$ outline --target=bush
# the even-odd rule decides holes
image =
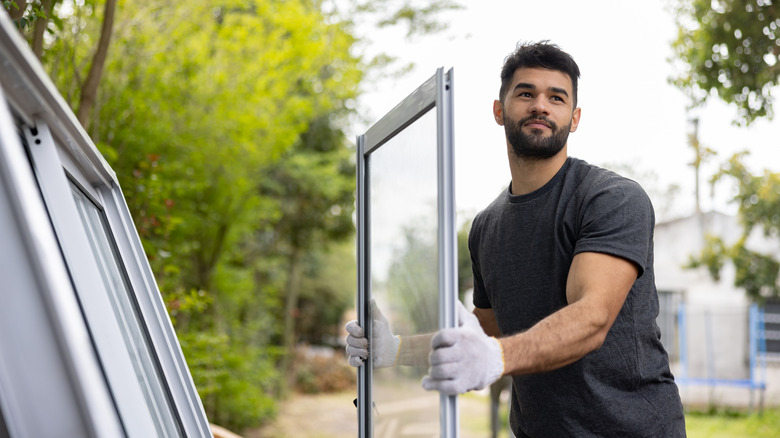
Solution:
[[[182,347],[209,421],[234,430],[239,430],[260,425],[273,419],[276,414],[276,405],[275,396],[278,392],[277,384],[279,375],[274,367],[274,358],[271,349],[261,349],[245,345],[232,339],[226,335],[207,332],[185,333],[179,336]]]
[[[349,366],[343,353],[338,353],[331,348],[323,347],[317,348],[303,347],[296,350],[295,369],[295,389],[300,392],[309,394],[318,393],[336,392],[354,388],[356,384],[356,374],[355,369]]]

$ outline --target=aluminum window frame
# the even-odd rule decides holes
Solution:
[[[89,437],[116,437],[125,436],[83,318],[56,238],[13,119],[6,102],[3,98],[0,102],[0,216],[0,239],[3,243],[3,250],[0,254],[0,275],[3,279],[3,304],[0,311],[0,408],[10,437],[82,436]],[[0,85],[0,98],[5,96]]]
[[[100,276],[91,254],[85,255],[89,247],[70,187],[71,183],[79,187],[102,212],[137,305],[140,321],[148,336],[152,356],[156,359],[183,437],[212,436],[206,416],[174,330],[114,172],[103,158],[6,14],[0,14],[0,142],[0,175],[13,219],[5,218],[3,233],[13,230],[20,238],[14,252],[28,256],[10,267],[34,273],[35,282],[20,283],[31,298],[22,304],[27,309],[37,309],[36,318],[25,322],[24,327],[42,339],[42,346],[29,347],[44,356],[58,359],[50,363],[60,367],[65,364],[65,375],[47,367],[46,382],[28,389],[34,392],[27,396],[15,390],[5,394],[6,385],[12,385],[15,376],[25,371],[5,358],[7,350],[0,350],[0,405],[11,436],[52,436],[24,432],[37,428],[32,419],[49,418],[33,408],[33,401],[49,392],[48,397],[70,401],[71,415],[83,421],[66,420],[64,414],[51,416],[83,431],[69,436],[116,436],[145,437],[157,435],[139,406],[144,397],[129,384],[108,383],[105,373],[134,375],[127,352],[112,348],[112,341],[121,345],[121,335],[106,298],[88,294],[97,288]],[[107,315],[94,327],[86,322],[82,312],[90,312],[96,319],[103,310]],[[27,157],[17,134],[19,125],[29,147]],[[117,408],[121,412],[132,413],[131,418],[119,418]],[[0,343],[9,336],[0,332]],[[45,306],[32,302],[36,296]]]
[[[365,329],[367,339],[371,337],[371,325],[368,320],[371,300],[370,255],[371,232],[370,227],[370,155],[429,111],[436,111],[437,118],[438,242],[439,264],[438,270],[439,288],[439,329],[452,327],[456,325],[455,303],[457,296],[457,232],[455,224],[453,120],[454,70],[439,68],[434,75],[422,84],[363,134],[357,136],[357,259],[358,269],[357,316],[359,324]],[[372,412],[372,370],[369,362],[358,368],[358,437],[369,438],[373,436]],[[440,395],[440,433],[442,438],[457,438],[459,431],[459,424],[457,396]]]

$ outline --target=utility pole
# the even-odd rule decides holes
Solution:
[[[694,160],[688,164],[694,168],[695,176],[695,212],[698,216],[701,212],[700,193],[700,175],[701,165],[710,157],[716,154],[714,151],[701,145],[699,141],[699,117],[694,117],[688,120],[692,125],[693,129],[688,136],[688,140],[689,146],[694,150]]]
[[[702,160],[700,152],[700,146],[698,138],[699,119],[698,116],[688,120],[693,126],[693,130],[688,136],[689,146],[693,148],[695,154],[694,159],[690,164],[694,169],[695,175],[695,212],[697,216],[701,213],[700,198],[700,168]]]

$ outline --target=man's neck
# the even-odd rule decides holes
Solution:
[[[565,163],[567,159],[567,148],[565,147],[556,155],[548,159],[524,159],[516,156],[510,149],[509,156],[510,171],[512,176],[511,191],[513,195],[524,195],[535,191],[543,186],[553,178]]]

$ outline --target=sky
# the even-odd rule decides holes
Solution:
[[[401,78],[388,78],[372,83],[359,104],[364,117],[375,122],[441,67],[454,69],[455,145],[456,204],[460,220],[468,219],[490,202],[510,181],[503,129],[492,118],[492,104],[498,93],[500,70],[504,57],[513,51],[518,41],[550,40],[572,55],[581,69],[578,98],[582,113],[578,130],[569,136],[568,154],[605,167],[633,170],[623,173],[639,181],[651,195],[659,222],[692,214],[695,208],[693,156],[687,137],[691,129],[690,117],[699,117],[699,141],[718,154],[701,168],[701,209],[736,214],[736,206],[728,202],[735,188],[730,184],[719,183],[712,197],[707,179],[734,153],[747,149],[751,152],[746,163],[755,174],[766,169],[780,171],[780,117],[774,121],[760,120],[745,128],[731,124],[737,109],[714,99],[705,107],[687,111],[688,98],[667,81],[673,75],[671,43],[678,32],[667,0],[624,1],[616,0],[550,0],[543,2],[515,0],[464,1],[467,9],[443,15],[450,27],[439,34],[407,41],[402,34],[385,31],[373,32],[371,49],[396,56],[400,63],[413,63],[414,69]],[[674,197],[663,195],[672,184],[680,187]],[[358,134],[366,127],[358,126]]]

